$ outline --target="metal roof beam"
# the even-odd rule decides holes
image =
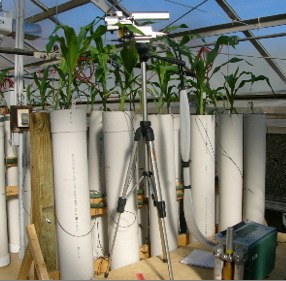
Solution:
[[[263,45],[258,41],[255,39],[250,39],[250,41],[261,55],[263,56],[268,63],[281,79],[286,83],[286,77],[285,73],[284,73],[276,62],[270,58],[270,55]],[[218,4],[225,12],[230,18],[237,21],[241,21],[241,19],[232,8],[225,0],[215,0]],[[243,31],[244,35],[249,38],[254,37],[254,35],[251,31],[247,30]]]
[[[38,0],[31,0],[31,2],[35,4],[37,6],[44,11],[48,11],[49,9],[48,7],[43,4],[43,3]],[[49,19],[53,21],[56,24],[61,24],[57,18],[53,16],[49,17]]]
[[[26,21],[31,23],[35,23],[49,18],[55,15],[75,8],[86,4],[91,2],[89,1],[91,0],[72,0],[70,1],[65,3],[54,7],[52,7],[45,11],[41,13],[36,14],[30,17],[26,18]]]
[[[129,12],[121,5],[116,1],[112,0],[90,0],[90,2],[91,2],[98,7],[105,13],[112,13],[118,10],[121,11],[122,11],[123,15],[127,17],[128,15],[129,17]]]
[[[215,36],[224,34],[238,32],[243,32],[249,30],[261,28],[272,27],[280,25],[286,25],[286,14],[279,14],[265,17],[261,17],[258,21],[258,18],[241,21],[235,21],[231,23],[217,25],[196,29],[180,32],[175,33],[170,36],[174,37],[180,37],[186,34],[200,35],[202,38],[205,37]]]

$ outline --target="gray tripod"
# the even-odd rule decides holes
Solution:
[[[122,193],[118,201],[117,211],[118,213],[115,232],[114,233],[112,244],[109,256],[112,257],[119,228],[119,224],[122,214],[125,210],[125,206],[130,195],[140,184],[146,178],[147,185],[150,189],[150,194],[152,197],[153,203],[157,210],[159,229],[163,255],[163,261],[168,263],[169,280],[174,280],[168,242],[165,222],[166,212],[165,203],[162,199],[158,170],[154,145],[154,134],[151,126],[151,122],[147,120],[147,103],[146,70],[146,63],[149,58],[149,50],[147,45],[140,43],[137,47],[140,58],[141,65],[142,79],[143,103],[143,119],[140,123],[140,127],[136,130],[134,138],[135,143],[132,152],[128,167],[127,174],[125,179]],[[138,141],[142,138],[145,142],[145,170],[136,185],[129,191],[128,190],[129,183],[132,173],[132,167],[136,158],[136,153],[138,145]],[[109,267],[107,267],[107,271],[105,273],[105,277],[108,277],[109,271]],[[149,159],[152,166],[151,173],[149,169]]]

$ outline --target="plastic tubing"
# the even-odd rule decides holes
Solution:
[[[183,167],[183,172],[184,186],[187,187],[184,191],[184,213],[187,226],[189,231],[195,238],[203,247],[212,251],[216,243],[209,240],[202,234],[197,225],[194,215],[192,193],[190,188],[190,170],[189,166],[185,166],[187,167]],[[190,152],[191,130],[189,104],[187,94],[185,90],[182,90],[180,96],[180,144],[181,154],[183,162],[188,162],[190,159]]]

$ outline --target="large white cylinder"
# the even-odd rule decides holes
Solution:
[[[102,196],[106,196],[105,183],[104,148],[103,132],[102,115],[102,111],[92,111],[90,116],[89,129],[89,147],[88,151],[89,171],[89,187],[91,194]],[[107,216],[97,216],[92,218],[92,235],[93,253],[93,257],[96,259],[100,257],[108,255],[108,223]]]
[[[215,115],[191,115],[191,144],[190,157],[191,161],[190,164],[191,184],[193,199],[193,207],[195,219],[198,227],[202,234],[206,237],[211,236],[215,234]],[[191,239],[195,241],[192,236]]]
[[[175,162],[174,130],[174,125],[173,118],[171,114],[165,115],[150,115],[149,118],[154,134],[154,143],[159,177],[160,187],[156,186],[157,194],[161,191],[163,201],[165,201],[166,209],[165,226],[166,224],[167,241],[170,251],[177,249],[178,245],[177,241],[178,231],[178,209],[176,197],[176,185]],[[162,247],[159,228],[157,211],[153,203],[152,198],[150,198],[149,206],[150,214],[150,230],[151,252],[151,256],[157,256],[162,254]]]
[[[4,162],[5,164],[4,141],[4,119],[2,115],[0,118],[0,225],[0,267],[7,266],[10,262],[10,257],[8,249],[8,231],[7,220],[6,199],[6,194],[5,173],[5,169]]]
[[[112,250],[112,246],[114,242],[113,250],[111,254],[111,269],[115,269],[130,264],[135,263],[139,261],[139,243],[138,234],[139,230],[138,223],[137,192],[136,188],[128,197],[124,212],[119,216],[117,210],[118,200],[123,194],[125,180],[127,177],[127,172],[132,150],[134,143],[133,115],[129,112],[114,111],[103,112],[103,122],[105,162],[106,187],[108,210],[108,215],[109,249]],[[134,187],[136,182],[135,162],[131,169],[131,176],[128,180],[128,192]],[[120,223],[116,237],[115,237],[117,223]]]
[[[57,229],[59,264],[62,280],[87,280],[93,278],[93,264],[91,234],[91,222],[89,196],[87,148],[86,130],[87,132],[86,115],[85,110],[78,109],[74,110],[55,110],[50,113],[53,151],[55,198]]]
[[[176,188],[176,197],[177,199],[179,194],[183,199],[183,191],[184,193],[183,187],[183,183],[181,166],[181,162],[180,143],[180,116],[179,114],[175,114],[173,115],[174,127],[174,147],[175,167]],[[180,205],[184,202],[181,200],[177,200],[178,210],[178,221],[180,223],[181,215]],[[178,232],[180,232],[180,225],[178,222],[178,228]]]
[[[7,198],[8,227],[9,247],[9,253],[19,253],[20,247],[20,229],[19,206],[19,200],[18,196],[11,196]],[[17,148],[11,145],[11,140],[10,119],[10,115],[5,115],[5,120],[4,124],[5,132],[5,146],[6,168],[6,186],[14,186],[18,187],[18,178],[17,155]]]
[[[244,116],[244,195],[243,218],[244,220],[248,219],[261,224],[265,224],[265,183],[266,161],[266,114],[248,114]]]
[[[28,133],[24,133],[23,137],[24,153],[23,158],[24,156],[23,163],[23,183],[24,181],[23,190],[23,200],[24,220],[24,225],[26,226],[30,224],[31,222],[31,177],[30,156],[30,132],[26,132]],[[27,246],[28,240],[26,234],[25,237],[25,246]]]
[[[218,230],[221,231],[226,229],[242,221],[242,206],[243,184],[243,116],[235,114],[223,114],[219,116],[219,141],[218,162],[219,166],[218,171],[219,195],[219,215]]]
[[[182,179],[181,163],[180,142],[179,136],[180,134],[180,118],[179,114],[175,114],[174,116],[173,114],[174,128],[174,146],[175,164],[175,172],[176,182],[176,186],[181,187],[183,186]]]

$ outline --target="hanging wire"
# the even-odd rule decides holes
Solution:
[[[205,139],[205,146],[206,150],[210,156],[213,162],[215,162],[215,149],[211,139],[208,133],[208,129],[205,124],[204,124],[202,119],[198,116],[196,116],[195,120],[196,126],[202,139]]]
[[[172,25],[187,15],[198,8],[210,0],[205,0],[203,1],[199,4],[194,7],[193,7],[188,11],[174,21],[166,26],[165,28],[166,28]],[[168,0],[164,0],[166,1]],[[171,2],[170,0],[169,2]]]
[[[68,235],[72,237],[79,238],[81,238],[87,236],[91,233],[94,228],[96,224],[96,222],[94,222],[90,230],[87,230],[89,231],[81,235],[77,235],[72,233],[65,229],[61,223],[59,221],[57,217],[56,218],[56,222],[58,225],[62,230],[64,232]]]
[[[251,55],[243,54],[229,53],[230,56],[231,54],[231,56],[244,57],[252,58],[263,59],[268,59],[277,60],[286,61],[286,58],[282,58],[270,56],[259,56]],[[229,54],[224,52],[219,53],[222,55],[227,55]]]
[[[196,10],[205,13],[221,18],[226,19],[232,22],[233,23],[239,23],[248,26],[249,24],[244,22],[244,21],[239,20],[235,19],[233,19],[229,17],[212,12],[206,10],[200,9],[200,8],[196,6],[192,6],[185,4],[180,3],[173,0],[164,0],[164,1],[177,5],[185,7],[192,8],[194,10]],[[257,26],[253,24],[254,27],[257,28]],[[201,5],[205,3],[202,3],[198,5]]]

